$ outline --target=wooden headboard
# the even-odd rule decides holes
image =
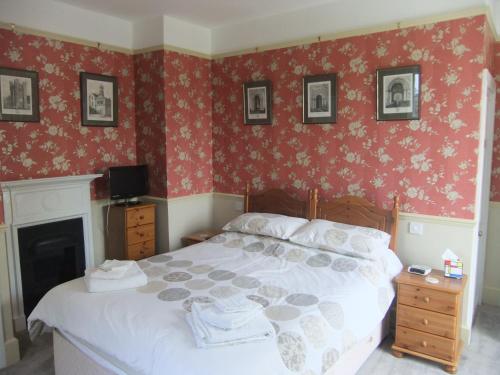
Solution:
[[[346,196],[330,201],[319,201],[317,205],[316,218],[354,225],[362,226],[382,230],[391,235],[390,249],[396,252],[397,227],[399,211],[399,197],[395,195],[394,202],[394,206],[392,210],[387,210],[379,208],[365,199],[354,196]]]
[[[261,193],[251,194],[249,185],[247,183],[244,199],[244,212],[255,212],[272,213],[309,219],[315,218],[315,213],[317,201],[317,190],[315,189],[310,191],[309,194],[308,199],[303,201],[292,197],[282,189],[272,189]]]

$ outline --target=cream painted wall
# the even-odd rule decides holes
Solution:
[[[14,335],[12,315],[10,296],[10,290],[7,256],[6,238],[5,233],[6,227],[1,225],[0,226],[0,339],[0,368],[11,365],[20,359],[19,345],[18,340]]]
[[[168,222],[169,244],[169,251],[176,250],[182,247],[181,240],[182,237],[193,232],[206,229],[213,227],[213,193],[201,194],[183,197],[168,199]]]
[[[490,202],[489,211],[488,232],[486,252],[486,263],[484,284],[483,293],[483,303],[500,306],[500,230],[500,202]]]

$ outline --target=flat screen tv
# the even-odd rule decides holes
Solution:
[[[109,181],[110,195],[111,199],[128,199],[148,194],[148,172],[147,165],[139,165],[135,166],[129,166],[109,167]]]

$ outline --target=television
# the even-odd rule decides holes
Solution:
[[[139,165],[135,166],[127,166],[109,167],[109,181],[110,199],[128,199],[148,194],[148,172],[147,165]]]

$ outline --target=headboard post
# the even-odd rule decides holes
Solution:
[[[245,213],[249,212],[249,202],[250,188],[250,184],[248,183],[247,182],[244,197],[244,211]]]
[[[308,219],[311,220],[315,219],[317,214],[318,193],[318,192],[317,188],[316,188],[309,191],[309,215]]]
[[[391,235],[390,248],[394,251],[396,251],[396,246],[398,230],[399,208],[399,195],[395,195],[394,198],[394,204],[392,212],[392,216]]]

